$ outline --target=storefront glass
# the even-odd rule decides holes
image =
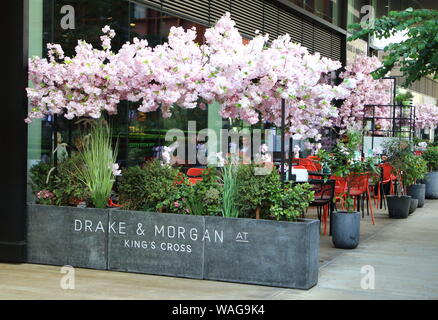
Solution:
[[[115,52],[127,41],[131,40],[135,37],[147,40],[152,47],[168,40],[167,36],[172,26],[187,28],[196,27],[198,34],[197,43],[203,43],[206,26],[198,24],[182,18],[161,13],[146,6],[128,1],[112,0],[37,0],[32,2],[30,19],[32,24],[30,39],[30,56],[45,56],[47,43],[56,43],[62,46],[67,56],[72,56],[78,40],[82,39],[98,47],[100,43],[101,28],[107,24],[117,32],[112,47]],[[114,134],[114,141],[118,140],[118,162],[122,167],[136,165],[157,156],[161,146],[170,144],[164,140],[168,129],[178,129],[184,132],[187,146],[189,120],[195,122],[195,133],[206,128],[212,129],[219,135],[219,130],[227,125],[227,121],[222,119],[218,113],[219,107],[215,104],[208,106],[206,111],[199,108],[190,110],[174,107],[172,117],[167,119],[162,118],[159,111],[147,113],[137,111],[138,105],[131,103],[121,102],[118,114],[109,118]],[[49,116],[31,124],[29,136],[29,167],[41,160],[47,162],[62,159],[74,150],[86,121],[76,119],[69,121],[60,116],[56,118]],[[220,151],[220,144],[213,141],[207,141],[208,148],[212,151]],[[241,126],[240,122],[232,126]]]

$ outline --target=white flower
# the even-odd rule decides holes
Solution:
[[[115,163],[110,163],[109,166],[110,170],[111,169],[114,176],[121,176],[121,171],[119,167],[119,164]]]
[[[269,151],[269,147],[265,144],[262,144],[260,147],[260,152],[263,153],[267,153]]]
[[[421,148],[427,148],[428,145],[427,142],[421,142],[417,144],[419,145],[418,146]]]

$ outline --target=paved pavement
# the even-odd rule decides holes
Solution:
[[[370,217],[365,216],[361,224],[361,243],[356,250],[341,250],[333,248],[330,237],[321,236],[320,272],[318,285],[307,291],[210,281],[82,269],[76,269],[75,290],[64,290],[60,288],[61,273],[59,267],[27,264],[0,264],[0,299],[170,299],[174,300],[187,299],[310,299],[438,299],[438,201],[428,200],[423,208],[418,210],[406,220],[390,220],[384,212],[376,213],[376,224],[372,226]],[[369,286],[373,283],[367,280],[372,274],[373,269],[375,274],[374,289],[361,289],[361,282]]]

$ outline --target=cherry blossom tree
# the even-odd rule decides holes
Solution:
[[[355,60],[352,65],[346,67],[346,71],[339,76],[343,79],[347,78],[351,81],[355,81],[356,87],[345,100],[339,110],[339,117],[337,123],[342,129],[362,129],[364,116],[372,116],[372,109],[366,110],[365,105],[376,105],[374,117],[379,118],[390,118],[390,108],[386,107],[379,107],[379,105],[389,105],[391,102],[391,81],[384,79],[374,79],[371,73],[381,67],[381,63],[377,57],[359,56]],[[389,120],[383,119],[377,119],[376,124],[380,125],[382,130],[387,130],[391,124]],[[365,114],[368,110],[369,113]]]
[[[416,106],[416,114],[415,125],[416,129],[418,129],[435,128],[438,124],[438,106],[431,104],[421,104]]]
[[[196,29],[171,28],[168,42],[151,48],[146,40],[135,39],[127,43],[116,53],[111,52],[111,40],[116,33],[108,27],[103,28],[102,49],[97,49],[83,41],[79,41],[74,58],[65,57],[61,46],[49,44],[49,59],[33,58],[30,63],[29,75],[35,86],[27,89],[32,108],[26,121],[52,114],[63,114],[68,119],[79,117],[99,118],[103,111],[113,114],[117,113],[118,103],[123,100],[140,103],[139,111],[149,112],[161,109],[163,117],[171,117],[173,107],[192,109],[217,101],[221,106],[220,112],[223,117],[241,119],[250,124],[267,121],[279,126],[281,122],[281,99],[286,100],[286,117],[287,135],[299,139],[320,140],[319,128],[333,126],[338,116],[338,110],[333,104],[334,100],[348,98],[357,80],[348,79],[350,75],[344,74],[344,82],[337,86],[329,83],[330,74],[341,67],[340,62],[321,57],[319,53],[310,54],[307,49],[299,44],[292,42],[289,35],[281,36],[268,44],[269,36],[257,34],[253,39],[245,44],[228,12],[211,28],[205,31],[205,45],[195,43]],[[360,71],[355,70],[353,75],[357,78]]]

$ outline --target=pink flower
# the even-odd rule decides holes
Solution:
[[[174,205],[175,208],[179,208],[180,206],[179,202],[177,200],[176,202],[175,200]]]
[[[46,190],[42,190],[38,192],[36,196],[37,196],[38,199],[51,199],[55,197],[55,195],[51,192],[50,191],[45,189]]]

